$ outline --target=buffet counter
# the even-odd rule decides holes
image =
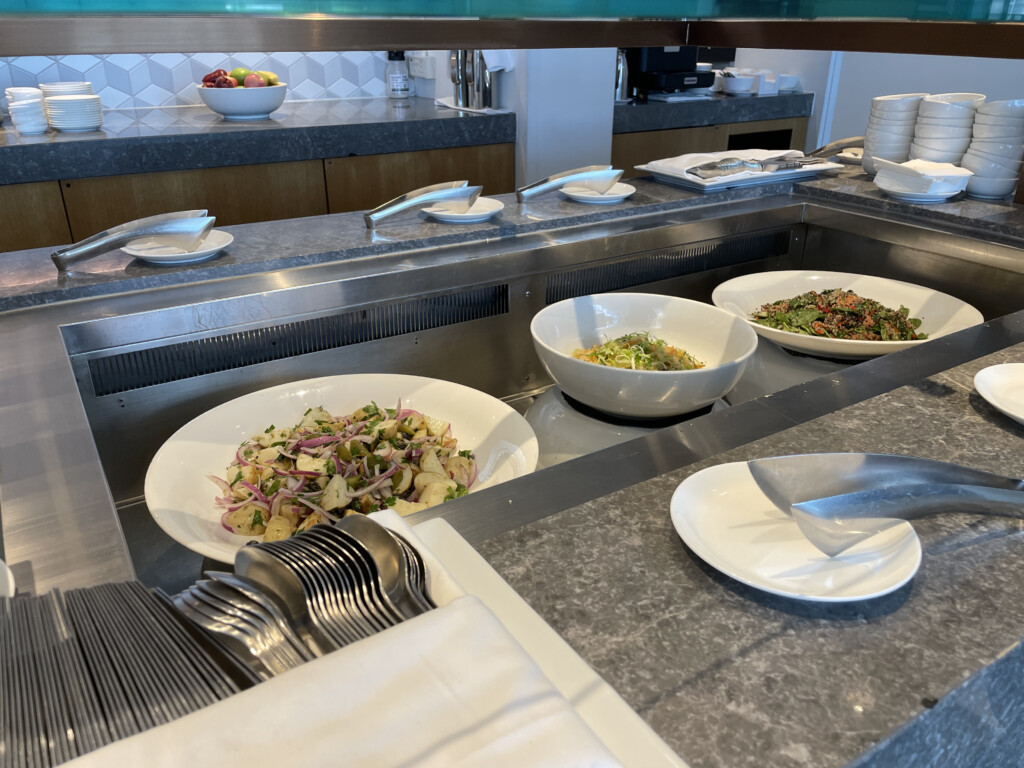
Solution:
[[[411,524],[441,516],[459,531],[545,620],[596,670],[691,767],[1012,764],[1020,752],[1024,612],[1016,598],[1024,584],[1024,549],[1019,521],[947,515],[914,522],[925,553],[917,578],[884,598],[828,605],[776,597],[719,574],[682,544],[669,519],[669,499],[679,483],[705,467],[762,456],[817,451],[885,451],[948,460],[1020,478],[1020,428],[974,394],[970,377],[983,366],[1020,359],[1024,347],[1024,312],[988,313],[985,324],[686,421],[417,514]],[[445,275],[469,287],[495,280],[493,254],[510,252],[523,279],[563,263],[565,248],[577,243],[595,263],[610,255],[602,243],[660,227],[689,227],[724,242],[743,226],[800,239],[812,220],[851,214],[862,229],[913,224],[921,242],[970,238],[978,247],[964,261],[1019,280],[1024,273],[1024,217],[1015,205],[966,200],[925,207],[888,200],[855,168],[832,178],[701,195],[647,180],[636,181],[637,193],[617,207],[588,206],[551,194],[519,207],[509,195],[498,220],[447,227],[410,213],[368,232],[357,214],[234,227],[234,244],[212,261],[173,267],[148,266],[112,252],[59,279],[45,249],[3,254],[0,378],[0,501],[6,558],[24,592],[82,586],[174,569],[176,552],[129,553],[115,506],[139,501],[113,484],[118,462],[100,460],[97,414],[130,413],[158,397],[144,387],[105,397],[102,409],[85,410],[89,357],[111,350],[145,351],[147,339],[166,344],[229,330],[248,332],[275,316],[296,286],[327,306],[368,306],[397,298],[371,276],[417,277],[426,292]],[[396,347],[374,341],[363,370],[425,371],[431,338],[452,347],[450,335],[423,330]],[[223,374],[236,392],[273,382],[270,362]],[[474,346],[478,367],[495,368],[528,353]],[[209,404],[185,381],[173,392],[196,409]],[[288,310],[316,314],[319,303]],[[470,345],[479,338],[466,329],[461,337]],[[111,440],[128,440],[123,428]]]

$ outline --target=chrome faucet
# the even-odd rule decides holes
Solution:
[[[438,201],[450,201],[452,211],[466,212],[478,198],[482,189],[482,186],[469,186],[466,180],[439,183],[411,191],[383,204],[364,214],[364,220],[368,229],[373,229],[382,220],[407,209]]]

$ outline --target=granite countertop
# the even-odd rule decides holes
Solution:
[[[643,103],[614,106],[613,134],[707,126],[722,124],[810,116],[813,106],[814,94],[789,92],[771,96],[738,97],[722,94],[711,94],[705,99],[688,100],[674,103],[653,101]]]
[[[887,766],[1018,765],[1022,748],[1019,724],[1024,627],[1024,525],[1020,520],[949,514],[914,521],[925,554],[914,580],[884,597],[842,604],[821,604],[774,596],[732,580],[704,562],[679,540],[669,517],[669,500],[680,482],[708,467],[765,456],[820,451],[867,451],[908,454],[955,462],[1016,477],[1024,476],[1023,427],[996,411],[973,390],[972,376],[984,366],[1024,359],[1024,343],[1016,344],[663,475],[566,510],[477,545],[484,557],[693,768],[827,768],[846,765]],[[857,365],[858,376],[883,380],[906,370],[893,359]],[[1018,314],[986,332],[1020,342],[1024,319]],[[968,346],[986,330],[971,329],[959,343]],[[806,408],[807,393],[787,398],[781,400]]]
[[[702,194],[655,181],[649,177],[630,179],[637,192],[620,204],[610,206],[575,203],[556,191],[519,205],[513,195],[498,195],[505,208],[491,221],[475,224],[444,224],[412,210],[384,221],[374,230],[367,230],[360,212],[225,227],[235,241],[211,260],[185,265],[151,265],[135,259],[118,250],[86,262],[67,275],[59,275],[49,257],[49,247],[0,254],[0,311],[29,307],[47,303],[266,272],[284,268],[358,259],[422,248],[483,244],[563,227],[624,220],[640,215],[696,209],[708,206],[731,206],[771,198],[829,203],[891,217],[979,233],[988,239],[1020,247],[1024,237],[1024,209],[1008,201],[982,201],[961,197],[939,205],[907,203],[886,197],[857,166],[849,166],[834,174],[810,181],[773,183]]]
[[[20,135],[11,127],[0,127],[0,184],[164,171],[388,153],[515,142],[517,117],[511,113],[482,115],[436,106],[432,99],[414,98],[404,103],[378,98],[304,101],[287,101],[266,120],[231,122],[203,106],[168,107],[104,111],[101,130],[78,133],[49,132],[37,135]]]

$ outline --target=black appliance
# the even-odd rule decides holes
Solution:
[[[626,54],[631,92],[643,99],[650,93],[676,92],[697,88],[707,88],[714,84],[714,73],[710,71],[697,71],[698,56],[700,52],[697,46],[677,46],[673,47],[651,47],[626,49]],[[715,55],[722,55],[717,50]]]

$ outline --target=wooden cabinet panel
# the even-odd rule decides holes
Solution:
[[[635,170],[635,166],[655,160],[696,152],[711,152],[724,147],[721,143],[721,137],[715,126],[613,134],[611,162],[614,168],[624,170],[623,179],[644,175],[644,172]]]
[[[483,185],[483,196],[512,192],[515,188],[514,143],[468,147],[325,159],[325,171],[329,212],[336,213],[371,209],[400,195],[421,187],[445,181],[465,179],[472,185]]]
[[[4,213],[0,230],[0,253],[14,250],[65,245],[72,241],[59,182],[51,181],[0,186],[0,208]]]
[[[114,225],[146,216],[172,211],[205,208],[216,218],[218,226],[327,214],[327,205],[322,160],[290,162],[66,180],[61,182],[72,235],[76,241]]]

